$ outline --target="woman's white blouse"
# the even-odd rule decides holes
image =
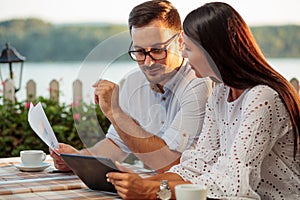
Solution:
[[[208,197],[212,198],[233,199],[300,199],[300,156],[298,152],[295,162],[293,155],[293,133],[289,115],[277,92],[268,86],[260,85],[244,91],[240,97],[232,102],[228,102],[229,87],[220,84],[214,88],[213,92],[207,103],[206,112],[203,129],[195,149],[185,151],[182,155],[180,164],[171,168],[170,171],[178,174],[184,179],[196,184],[205,184],[208,188]]]

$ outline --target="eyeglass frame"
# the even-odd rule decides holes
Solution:
[[[177,33],[171,37],[168,41],[164,42],[166,46],[162,48],[153,48],[148,51],[145,51],[145,49],[135,50],[137,51],[129,50],[132,48],[133,42],[133,40],[131,43],[129,47],[128,53],[132,60],[136,61],[137,62],[144,62],[146,60],[147,54],[152,60],[157,61],[162,60],[166,58],[168,54],[168,49],[175,40],[179,35],[179,33]],[[164,58],[156,59],[151,55],[151,52],[156,51],[158,50],[162,50],[165,51],[165,55]],[[138,60],[133,58],[131,54],[136,52],[139,52],[144,54],[144,59],[142,60]]]

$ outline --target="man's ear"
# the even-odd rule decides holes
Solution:
[[[183,36],[184,32],[182,30],[179,34],[178,39],[179,45],[180,49],[179,47],[180,51],[183,51],[184,45],[183,40]]]

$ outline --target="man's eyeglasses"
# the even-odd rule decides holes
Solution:
[[[161,48],[152,48],[151,50],[147,51],[144,49],[140,49],[135,51],[131,50],[133,42],[131,42],[128,52],[132,60],[139,62],[143,62],[147,59],[146,58],[147,55],[151,57],[151,59],[155,60],[156,61],[164,59],[167,57],[168,49],[172,43],[177,38],[178,34],[179,33],[177,33],[169,39],[170,40],[166,42],[165,47]]]

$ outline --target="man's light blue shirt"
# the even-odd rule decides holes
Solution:
[[[142,72],[143,71],[136,71],[127,76],[124,82],[120,93],[119,100],[120,105],[123,111],[133,118],[144,130],[161,138],[164,140],[170,149],[181,153],[192,145],[194,146],[197,140],[202,127],[205,113],[205,106],[212,89],[212,81],[208,78],[197,78],[194,72],[188,64],[182,66],[172,79],[164,85],[164,93],[155,92],[151,87],[151,85]],[[125,153],[131,153],[130,149],[129,149],[120,137],[112,125],[111,125],[106,136],[119,146]]]

